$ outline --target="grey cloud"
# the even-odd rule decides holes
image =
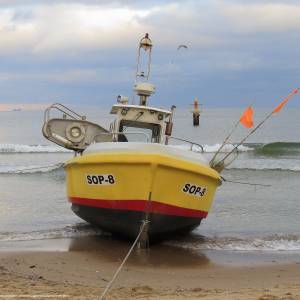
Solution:
[[[22,8],[15,11],[14,12],[11,19],[14,22],[21,22],[23,23],[31,20],[34,16],[34,15],[31,9],[29,8]]]
[[[233,20],[224,11],[227,5],[241,4],[241,1],[151,1],[147,1],[148,8],[158,6],[145,16],[134,17],[135,28],[113,31],[114,42],[105,47],[98,41],[94,43],[93,39],[103,39],[101,30],[89,31],[70,40],[68,35],[70,31],[61,35],[59,40],[48,23],[38,24],[46,27],[40,31],[41,36],[28,46],[17,46],[17,53],[10,50],[2,54],[2,61],[0,71],[0,99],[13,102],[47,102],[59,98],[67,102],[111,104],[118,93],[131,95],[137,45],[139,38],[148,30],[154,42],[153,55],[153,81],[157,86],[157,91],[151,103],[168,105],[174,103],[178,105],[184,105],[196,96],[206,99],[207,106],[245,106],[255,98],[259,99],[258,105],[265,106],[280,95],[286,94],[290,89],[299,85],[300,67],[298,50],[300,46],[300,30],[268,31],[258,28],[254,31],[244,31],[238,20]],[[8,2],[19,6],[12,15],[12,24],[25,24],[36,17],[29,6],[23,7],[20,1],[0,1],[0,5]],[[113,1],[72,1],[72,2],[90,5],[126,6],[142,8],[146,1]],[[182,43],[189,44],[189,51],[178,53],[177,46]],[[278,1],[251,1],[252,5],[279,3]],[[57,22],[55,29],[62,32],[64,24]],[[50,1],[57,3],[72,3],[70,1]],[[32,51],[32,46],[39,47],[40,51]],[[28,1],[34,6],[41,1]],[[45,43],[54,37],[53,43]],[[52,52],[48,51],[50,46],[55,48]],[[298,4],[292,1],[279,1],[289,3]],[[92,39],[84,39],[90,34]],[[64,41],[68,47],[62,48]],[[250,0],[242,3],[250,4]]]
[[[145,0],[26,0],[26,4],[23,0],[0,0],[0,6],[6,7],[27,6],[27,7],[35,5],[48,5],[65,4],[69,5],[72,4],[95,5],[100,6],[123,7],[147,8],[159,5],[163,5],[169,3],[178,2],[173,0],[151,0],[153,1]]]

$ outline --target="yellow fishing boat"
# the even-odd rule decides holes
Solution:
[[[172,136],[174,106],[169,110],[147,106],[148,97],[155,91],[155,86],[148,82],[150,70],[150,62],[147,67],[147,72],[140,72],[140,56],[143,49],[151,62],[151,55],[152,43],[147,34],[140,42],[138,53],[138,64],[134,89],[139,97],[139,105],[129,104],[127,97],[119,96],[117,104],[113,105],[111,111],[116,117],[109,130],[86,120],[86,118],[59,104],[54,104],[46,110],[43,133],[46,138],[64,147],[75,151],[75,157],[65,163],[68,197],[74,213],[88,222],[108,231],[134,239],[138,234],[143,221],[147,221],[145,228],[145,236],[153,238],[170,236],[174,232],[191,230],[200,224],[201,220],[206,217],[212,204],[216,189],[222,183],[219,173],[212,169],[199,151],[191,151],[196,147],[201,150],[201,145]],[[50,112],[55,109],[63,112],[63,118],[50,118]],[[173,141],[189,144],[188,148],[174,146]]]

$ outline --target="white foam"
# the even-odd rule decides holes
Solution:
[[[277,240],[270,240],[270,241],[256,238],[252,241],[237,241],[226,244],[222,243],[207,244],[205,248],[208,249],[218,250],[241,251],[300,251],[300,240],[292,241],[286,241],[285,239]]]
[[[207,250],[230,251],[271,251],[275,252],[282,251],[300,251],[300,236],[286,234],[288,235],[275,235],[263,237],[244,238],[230,237],[196,237],[191,241],[184,242],[182,241],[167,241],[166,244],[174,245],[178,247],[195,250]],[[63,228],[54,229],[29,232],[4,232],[0,233],[0,242],[19,241],[41,240],[48,239],[71,238],[100,235],[107,235],[108,233],[104,232],[100,229],[84,224],[80,225],[74,226],[67,226]]]
[[[0,153],[46,153],[65,152],[69,152],[71,151],[62,147],[49,145],[33,145],[13,144],[0,144]]]
[[[300,237],[291,235],[274,235],[274,236],[255,238],[244,239],[233,237],[201,237],[200,241],[186,242],[179,245],[178,242],[171,241],[167,243],[169,243],[186,248],[197,250],[208,250],[243,251],[300,251]]]
[[[63,164],[61,163],[57,163],[59,164],[47,165],[39,165],[19,166],[0,166],[0,174],[24,174],[41,173],[45,173],[50,172],[57,169],[61,168]]]
[[[71,152],[71,150],[66,149],[62,147],[53,145],[35,145],[15,144],[0,144],[0,153],[46,153],[67,152]],[[213,145],[203,145],[204,152],[211,153],[218,151],[222,144],[215,144]],[[231,144],[227,144],[222,148],[221,153],[226,153],[231,151],[236,146]],[[241,145],[236,149],[240,152],[250,151],[255,149],[242,145]],[[171,146],[180,148],[185,149],[190,149],[190,144],[181,144],[179,145],[171,145]],[[201,148],[197,145],[193,145],[193,152],[201,152]]]
[[[221,146],[221,144],[216,144],[212,145],[204,145],[204,152],[213,153],[213,152],[217,152]],[[223,153],[227,153],[231,151],[235,148],[236,145],[232,144],[226,144],[221,150],[220,152]],[[253,151],[254,149],[243,145],[239,145],[237,148],[237,151],[240,152]]]
[[[70,238],[86,236],[92,236],[96,235],[105,234],[104,232],[99,229],[84,224],[80,226],[67,226],[63,228],[47,230],[27,232],[6,232],[0,233],[0,241],[6,242],[13,241],[21,241],[40,240],[49,239]]]

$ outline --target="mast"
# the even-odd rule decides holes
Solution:
[[[146,33],[144,37],[140,40],[138,51],[137,64],[135,79],[134,90],[140,98],[139,105],[143,106],[147,106],[147,99],[151,94],[155,92],[155,86],[148,82],[150,74],[151,68],[151,61],[152,47],[153,45],[148,33]],[[143,66],[141,57],[144,54],[146,63]],[[144,53],[141,51],[143,48]],[[145,68],[145,70],[142,69]]]

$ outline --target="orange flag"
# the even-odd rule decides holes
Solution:
[[[291,97],[299,92],[299,88],[296,89],[285,98],[272,112],[275,113],[279,112],[285,104],[289,101]]]
[[[247,128],[252,128],[254,124],[253,119],[253,113],[254,115],[253,111],[252,106],[249,106],[244,112],[240,119],[240,123]]]

